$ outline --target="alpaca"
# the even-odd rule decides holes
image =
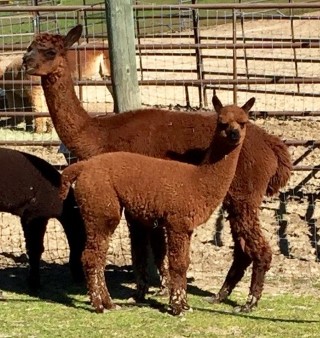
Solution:
[[[6,84],[5,80],[33,80],[36,82],[37,78],[26,74],[22,66],[22,62],[23,52],[12,54],[2,54],[0,58],[0,76],[4,81],[4,87],[7,103],[7,109],[16,111],[43,112],[48,111],[42,88],[39,86],[34,86],[14,84]],[[73,79],[79,79],[79,74],[78,70],[80,66],[82,80],[89,80],[110,79],[110,63],[108,50],[93,50],[81,49],[77,50],[73,49],[68,51],[67,57]],[[34,131],[37,133],[48,132],[52,132],[52,123],[49,118],[37,117],[35,121]],[[34,117],[30,116],[25,118],[27,130],[32,130],[33,118]],[[86,47],[100,47],[96,44],[89,43],[84,45]],[[20,117],[16,117],[16,123],[24,120]],[[112,95],[112,86],[107,86],[108,89]]]
[[[184,309],[188,309],[186,290],[186,274],[189,263],[189,250],[190,240],[193,230],[208,219],[214,210],[222,201],[228,190],[234,176],[248,120],[248,113],[256,99],[250,99],[242,108],[232,105],[223,107],[219,99],[215,96],[213,100],[218,116],[217,127],[203,161],[199,167],[179,162],[153,158],[142,155],[122,152],[101,154],[88,160],[73,164],[63,171],[61,179],[61,197],[65,198],[72,183],[76,180],[75,196],[85,223],[87,238],[82,260],[91,302],[97,312],[114,308],[104,280],[104,271],[109,238],[119,223],[122,209],[136,218],[165,228],[167,234],[170,284],[170,307],[173,315],[179,315]]]
[[[28,284],[31,291],[36,291],[40,285],[40,259],[44,250],[43,241],[47,223],[50,218],[55,218],[61,223],[66,235],[70,249],[69,263],[72,275],[75,281],[80,281],[84,279],[81,261],[81,254],[84,248],[85,238],[85,231],[83,222],[75,201],[73,190],[71,190],[63,204],[59,196],[60,174],[52,165],[40,158],[27,153],[5,148],[0,148],[0,160],[1,164],[0,175],[0,189],[2,193],[0,200],[0,212],[7,212],[20,217],[26,243],[26,249],[29,260],[29,268]]]
[[[164,159],[170,159],[197,165],[201,163],[217,123],[216,115],[193,114],[159,109],[144,109],[132,111],[108,117],[90,117],[82,107],[75,93],[69,67],[64,53],[81,37],[82,27],[78,25],[69,31],[66,36],[45,33],[35,36],[23,58],[28,73],[40,77],[52,121],[61,140],[74,155],[82,160],[106,152],[122,151],[133,152]],[[231,230],[234,241],[234,260],[223,285],[218,294],[212,296],[212,301],[220,302],[226,299],[243,276],[247,267],[253,262],[252,278],[247,302],[240,310],[249,312],[258,302],[262,294],[265,275],[270,266],[272,256],[271,249],[261,230],[258,217],[259,208],[264,196],[276,194],[288,181],[291,171],[291,161],[286,145],[278,138],[268,134],[256,125],[249,123],[245,140],[241,152],[234,180],[223,203],[229,215]],[[132,252],[132,261],[137,280],[137,299],[142,300],[148,289],[148,279],[146,266],[147,258],[145,241],[150,240],[156,264],[160,272],[161,284],[165,286],[168,275],[163,261],[165,253],[165,237],[160,227],[148,231],[137,219],[126,213],[130,233]]]

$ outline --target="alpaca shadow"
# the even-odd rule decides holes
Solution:
[[[21,266],[9,267],[0,269],[0,290],[2,291],[4,300],[6,300],[6,292],[10,292],[23,295],[29,295],[42,301],[58,303],[72,307],[80,307],[75,304],[74,295],[87,295],[87,291],[85,283],[77,283],[73,282],[68,264],[60,264],[41,262],[41,269],[40,273],[41,279],[41,288],[35,292],[31,292],[27,285],[26,278],[28,274],[28,268],[24,257],[16,257],[15,261]],[[134,280],[133,272],[127,266],[119,267],[108,265],[105,271],[106,278],[112,298],[119,299],[127,299],[131,297],[134,290],[126,285],[131,284]],[[30,299],[24,301],[35,301]]]
[[[139,303],[129,303],[125,304],[125,307],[145,307],[147,306],[153,309],[157,310],[162,313],[167,313],[168,309],[168,302],[169,296],[155,296],[153,292],[150,292],[147,296],[145,300]],[[190,296],[190,294],[202,297],[208,297],[212,295],[213,294],[208,291],[206,291],[197,287],[197,286],[190,284],[190,283],[194,282],[194,278],[187,278],[187,292]],[[224,303],[230,304],[232,307],[235,303],[233,302],[228,300]],[[153,284],[155,285],[150,285],[156,287],[160,286],[157,284]]]
[[[37,291],[31,291],[28,287],[26,278],[28,274],[28,267],[24,265],[17,267],[8,267],[0,270],[0,289],[3,293],[4,299],[10,301],[6,296],[6,292],[10,292],[22,295],[29,295],[43,301],[59,303],[69,306],[73,306],[73,298],[69,295],[76,294],[85,294],[85,290],[84,286],[73,284],[70,276],[69,269],[66,265],[50,264],[42,264],[41,271],[41,288]],[[24,301],[36,301],[31,299],[29,300]]]
[[[287,214],[287,210],[286,206],[289,200],[294,200],[298,202],[302,202],[303,200],[307,200],[307,208],[304,216],[300,216],[301,220],[305,221],[308,227],[308,235],[311,246],[315,249],[316,260],[320,262],[320,245],[318,244],[320,239],[320,235],[318,232],[317,223],[316,225],[317,220],[314,216],[316,206],[316,202],[320,196],[320,192],[315,192],[309,193],[302,190],[306,183],[311,180],[318,171],[319,170],[312,170],[306,177],[293,188],[279,194],[279,206],[275,213],[276,218],[279,226],[279,244],[280,252],[285,256],[289,258],[293,258],[290,252],[290,246],[287,234],[288,221],[286,220],[285,215]],[[293,163],[295,165],[300,162],[298,160]]]
[[[285,318],[269,317],[265,317],[250,313],[239,312],[233,311],[225,311],[213,309],[192,307],[195,310],[205,312],[210,312],[214,314],[232,315],[233,316],[240,317],[253,320],[259,320],[259,321],[263,320],[275,323],[279,322],[280,323],[294,323],[298,324],[307,323],[319,323],[320,321],[320,320],[297,319]]]
[[[208,312],[214,314],[219,314],[245,318],[253,320],[259,320],[259,321],[263,320],[276,323],[278,322],[289,323],[319,323],[320,320],[311,320],[284,318],[273,318],[260,316],[256,314],[235,311],[235,307],[239,306],[239,303],[229,300],[225,300],[224,304],[230,305],[234,309],[230,310],[219,310],[214,308],[215,304],[211,304],[212,308],[203,308],[195,306],[192,306],[192,310],[203,312]],[[168,309],[168,305],[159,301],[160,300],[148,298],[144,303],[126,304],[126,307],[134,306],[135,307],[144,307],[147,305],[151,308],[155,309],[162,313],[167,313]],[[188,284],[188,293],[190,288]]]

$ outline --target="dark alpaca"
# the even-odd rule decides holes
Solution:
[[[0,200],[0,212],[7,212],[20,217],[26,244],[26,249],[29,260],[30,269],[29,271],[28,282],[30,289],[34,291],[40,286],[40,276],[39,272],[40,264],[40,259],[44,249],[43,241],[47,223],[50,218],[56,218],[62,225],[67,238],[70,249],[69,263],[73,278],[77,281],[83,280],[83,273],[81,261],[81,254],[83,250],[85,242],[85,234],[83,222],[75,201],[72,189],[63,203],[59,197],[60,174],[56,169],[47,162],[42,159],[32,155],[10,149],[0,148],[0,161],[1,165],[0,174],[0,189],[2,193]]]
[[[217,122],[216,115],[191,114],[159,109],[140,110],[132,111],[106,118],[91,118],[83,108],[75,93],[68,63],[65,56],[67,51],[81,36],[82,26],[76,26],[65,36],[44,33],[36,36],[24,56],[24,64],[29,74],[41,76],[41,81],[50,114],[57,132],[63,143],[80,159],[87,159],[93,156],[107,152],[122,151],[134,152],[158,158],[173,159],[194,164],[200,164],[214,132]],[[276,194],[289,180],[291,169],[291,162],[287,148],[279,138],[272,136],[250,122],[247,127],[247,135],[242,148],[235,178],[224,201],[224,205],[229,214],[232,234],[235,242],[234,253],[234,260],[224,284],[217,296],[213,296],[214,301],[224,301],[242,277],[247,267],[253,262],[253,271],[249,296],[243,310],[248,312],[261,297],[265,275],[270,266],[272,256],[270,247],[264,237],[260,227],[258,216],[259,207],[265,195]],[[165,254],[165,237],[160,228],[147,231],[141,223],[130,215],[126,214],[131,237],[133,265],[136,271],[138,287],[137,298],[142,299],[148,288],[146,270],[146,241],[150,240],[156,262],[165,285],[167,274],[162,260]]]
[[[179,162],[153,158],[142,155],[122,152],[102,154],[85,161],[73,164],[62,172],[61,197],[66,197],[72,183],[76,181],[75,194],[86,228],[87,240],[82,260],[91,302],[97,312],[115,308],[105,283],[104,272],[109,238],[119,223],[122,209],[135,218],[147,223],[158,224],[166,230],[170,283],[170,307],[173,314],[177,315],[189,308],[186,293],[187,287],[186,274],[189,264],[189,253],[190,239],[194,229],[208,219],[214,210],[222,201],[228,190],[234,176],[248,120],[248,113],[254,102],[254,98],[250,99],[242,108],[232,105],[223,107],[218,98],[213,97],[218,117],[217,126],[201,165],[195,166]]]

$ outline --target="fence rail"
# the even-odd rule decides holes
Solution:
[[[317,51],[320,46],[319,39],[315,37],[297,37],[291,27],[291,36],[272,37],[268,36],[246,36],[244,28],[244,20],[282,20],[288,22],[303,20],[320,21],[320,15],[303,15],[290,12],[274,14],[256,11],[271,9],[271,10],[320,9],[320,2],[303,2],[299,3],[239,3],[225,4],[221,3],[209,4],[145,5],[134,5],[135,18],[138,23],[159,18],[174,19],[187,16],[192,18],[192,25],[193,29],[188,32],[171,32],[169,28],[165,33],[150,34],[149,30],[143,31],[143,25],[138,25],[136,50],[139,61],[138,71],[141,75],[139,81],[141,88],[158,86],[172,86],[184,88],[187,106],[189,105],[189,90],[198,89],[199,103],[200,107],[207,105],[207,90],[218,89],[222,91],[232,91],[235,102],[238,93],[260,93],[300,97],[320,97],[320,92],[300,88],[306,85],[314,86],[320,84],[320,77],[300,74],[298,65],[303,64],[315,65],[320,63],[320,59],[313,55],[298,55],[296,51]],[[83,22],[85,13],[95,14],[90,18],[102,20],[105,16],[103,4],[80,6],[12,6],[0,7],[0,13],[7,13],[23,15],[34,12],[43,13],[49,18],[56,19],[58,14],[70,19],[74,19],[78,22]],[[185,69],[181,67],[151,67],[145,64],[144,59],[157,56],[168,57],[193,57],[195,61],[194,67]],[[251,71],[247,64],[251,62],[275,62],[294,63],[296,71],[291,74]],[[315,117],[320,116],[320,112],[316,108],[307,111],[286,109],[282,111],[266,110],[252,112],[254,117]],[[213,36],[202,32],[201,21],[211,19],[232,24],[230,32],[224,36]],[[111,80],[76,80],[75,85],[82,87],[95,86],[100,87],[111,86]],[[0,113],[0,117],[12,117],[22,115],[27,116],[31,114],[36,117],[47,117],[49,113],[43,112],[30,113],[19,111],[8,111]],[[4,44],[1,48],[3,52],[21,52],[27,48],[27,42],[17,44]],[[213,60],[229,61],[231,67],[227,67],[223,70],[212,70],[204,65]],[[40,86],[40,81],[14,81],[6,80],[6,85],[29,86]],[[166,74],[170,72],[183,75],[183,79],[166,77],[153,78],[150,74]],[[97,44],[93,46],[77,46],[77,50],[101,50],[109,47]],[[108,37],[104,32],[92,34],[86,31],[86,39],[97,38],[102,39]],[[193,41],[178,43],[167,43],[160,40],[165,37],[175,39],[188,39]],[[267,51],[279,51],[294,51],[294,53],[278,56],[269,55]],[[304,141],[292,141],[291,146],[304,145]],[[265,51],[265,54],[253,55],[249,51]],[[245,67],[240,68],[237,64],[244,61]],[[181,14],[181,10],[189,10],[188,14]],[[288,85],[296,86],[296,90],[291,87],[284,89]],[[314,142],[313,147],[319,147],[318,143]],[[224,56],[220,51],[226,51]],[[235,28],[238,23],[239,31]],[[250,13],[243,12],[250,9]],[[223,14],[218,10],[224,10]],[[148,41],[152,37],[153,42]],[[27,142],[23,144],[33,144]]]

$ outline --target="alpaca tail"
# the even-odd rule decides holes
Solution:
[[[270,146],[273,150],[278,160],[278,164],[277,169],[275,173],[271,178],[268,184],[266,195],[271,196],[279,192],[280,188],[284,187],[287,183],[290,177],[292,169],[292,165],[291,158],[289,153],[288,148],[283,142],[276,138],[270,142]]]
[[[69,166],[65,169],[63,171],[61,175],[61,179],[60,192],[59,194],[61,199],[64,200],[66,199],[72,184],[77,178],[82,171],[84,164],[83,160],[80,162],[76,163]]]

